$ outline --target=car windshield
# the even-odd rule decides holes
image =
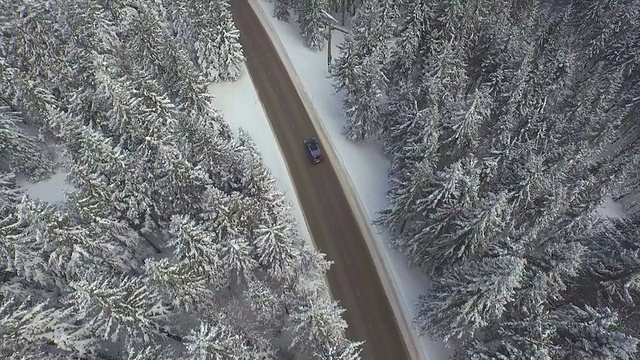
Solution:
[[[309,148],[313,151],[319,150],[318,149],[318,148],[315,142],[312,142],[308,143]]]

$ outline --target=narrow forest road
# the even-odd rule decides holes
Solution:
[[[292,81],[270,38],[247,0],[235,0],[231,2],[235,23],[239,30],[249,72],[278,141],[288,167],[310,231],[316,245],[334,263],[328,274],[328,281],[333,296],[346,310],[344,316],[349,326],[347,336],[352,340],[366,340],[362,359],[397,360],[409,359],[407,350],[364,238],[329,158],[319,165],[311,165],[305,154],[303,143],[304,138],[316,136],[316,130]]]

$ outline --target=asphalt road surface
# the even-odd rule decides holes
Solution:
[[[296,191],[315,243],[334,263],[327,275],[333,297],[346,309],[344,316],[348,324],[347,337],[352,340],[366,341],[363,351],[363,359],[397,360],[410,359],[389,303],[362,234],[329,158],[319,165],[311,165],[303,146],[303,139],[316,136],[316,132],[292,81],[260,21],[246,0],[233,0],[232,5],[233,15],[240,34],[250,74],[288,165]]]

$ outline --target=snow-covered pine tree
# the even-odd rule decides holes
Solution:
[[[333,14],[337,15],[336,17],[340,19],[340,22],[344,27],[347,23],[347,17],[352,17],[355,13],[356,9],[364,2],[361,0],[329,0],[329,8]]]
[[[21,191],[18,187],[16,183],[16,177],[14,173],[8,173],[0,170],[0,216],[3,218],[8,217],[9,213],[15,204],[20,200],[21,196]]]
[[[548,319],[555,329],[553,341],[556,346],[551,353],[553,358],[559,358],[574,357],[600,360],[611,359],[619,359],[630,360],[634,359],[638,351],[639,339],[626,334],[618,330],[618,315],[613,311],[606,307],[598,309],[589,306],[579,307],[572,305],[552,311]]]
[[[201,196],[210,182],[207,178],[206,174],[200,169],[191,165],[174,145],[168,146],[160,145],[156,168],[163,170],[158,171],[155,184],[156,189],[163,189],[159,194],[157,190],[154,191],[157,195],[155,200],[163,219],[168,219],[174,214],[187,214],[196,215],[200,213],[202,208],[200,204],[201,200]],[[174,136],[179,136],[178,132]]]
[[[222,242],[220,247],[222,264],[226,274],[232,279],[235,279],[237,284],[251,282],[255,276],[254,272],[259,266],[258,261],[252,256],[254,251],[250,241],[240,234],[229,234],[227,238]],[[232,213],[231,216],[238,215]]]
[[[440,146],[440,137],[442,130],[442,118],[437,109],[429,107],[422,109],[418,107],[417,99],[411,95],[401,99],[406,92],[401,92],[396,95],[392,95],[384,115],[385,121],[383,135],[384,145],[389,156],[393,159],[389,175],[392,185],[392,193],[397,187],[394,182],[410,182],[414,169],[421,167],[422,163],[436,169],[439,162],[438,150]]]
[[[194,21],[202,17],[194,15],[197,3],[173,2],[141,4],[137,11],[131,12],[127,5],[122,8],[130,16],[124,17],[120,21],[129,20],[131,33],[125,39],[125,44],[128,48],[129,58],[122,59],[125,63],[137,59],[127,67],[157,75],[155,79],[162,87],[162,93],[170,94],[173,99],[177,99],[180,104],[186,101],[185,108],[201,110],[207,107],[202,101],[206,92],[206,87],[210,81],[206,80],[198,69],[194,61],[196,57],[193,45],[196,38],[194,32],[201,29],[194,25]],[[131,51],[137,46],[146,46],[151,53],[159,55],[155,58],[140,58],[138,53]],[[203,31],[209,29],[212,24],[204,22],[202,27]],[[168,20],[174,20],[173,24],[167,24]]]
[[[171,26],[172,34],[187,50],[202,75],[206,83],[221,81],[234,81],[240,76],[242,65],[244,61],[241,44],[239,42],[239,34],[232,19],[229,4],[226,0],[218,1],[207,1],[200,0],[192,2],[177,1],[173,4],[167,4],[169,17],[176,23]]]
[[[239,31],[234,24],[228,0],[220,0],[215,3],[212,13],[217,21],[218,27],[212,30],[215,34],[213,45],[215,49],[216,61],[215,65],[218,77],[222,81],[235,81],[240,77],[245,59],[239,39]]]
[[[165,61],[163,51],[167,43],[167,25],[161,13],[162,9],[159,2],[134,1],[130,4],[116,3],[112,5],[115,16],[114,22],[117,23],[119,32],[118,37],[122,40],[124,49],[119,49],[126,52],[127,57],[131,56],[130,62],[145,74],[149,74],[154,78],[160,78],[165,75]],[[124,56],[123,60],[128,61]]]
[[[478,89],[472,94],[466,95],[464,99],[455,103],[454,108],[446,109],[444,117],[447,119],[445,123],[444,143],[451,143],[460,153],[464,154],[470,151],[473,153],[478,144],[482,129],[490,116],[490,109],[493,103],[487,88]]]
[[[279,289],[273,289],[269,282],[256,279],[248,283],[244,293],[243,298],[248,306],[243,311],[251,310],[254,316],[259,319],[258,323],[265,328],[272,328],[275,335],[283,330],[284,322],[284,318],[283,313],[285,312],[283,304],[283,295]]]
[[[314,50],[320,50],[325,46],[324,42],[327,28],[326,23],[327,21],[322,12],[328,10],[328,5],[327,0],[296,0],[297,23],[299,24],[302,37],[308,47]]]
[[[185,337],[187,353],[184,357],[185,360],[207,359],[214,360],[236,359],[241,360],[266,359],[274,359],[273,355],[269,349],[262,349],[254,347],[243,335],[236,332],[227,325],[225,319],[223,318],[215,323],[201,323],[199,329],[192,331],[189,335]]]
[[[488,253],[490,249],[501,241],[505,239],[505,231],[510,220],[511,211],[505,191],[498,194],[488,193],[486,198],[481,198],[473,208],[463,209],[455,219],[448,235],[435,240],[434,246],[443,254],[449,254],[453,257],[451,263],[484,256]]]
[[[246,165],[239,170],[245,170],[244,179],[241,189],[238,189],[243,195],[260,201],[268,202],[273,204],[282,202],[284,198],[278,190],[270,171],[264,164],[258,148],[247,131],[241,128],[239,129],[237,153],[241,154],[238,159]]]
[[[320,352],[314,353],[312,358],[315,359],[340,360],[357,360],[361,359],[360,353],[363,343],[361,342],[342,342],[344,343],[332,344],[326,348],[320,350]]]
[[[168,303],[172,303],[186,311],[199,310],[212,300],[213,294],[209,286],[209,282],[206,275],[200,273],[190,260],[186,260],[175,263],[172,263],[166,258],[158,260],[147,259],[145,263],[145,269],[148,277],[146,280],[149,287],[156,289],[167,296],[163,299]]]
[[[237,154],[234,150],[234,143],[231,139],[231,131],[219,112],[210,108],[203,113],[189,111],[188,113],[179,115],[177,133],[183,135],[181,139],[175,139],[180,150],[191,164],[206,173],[209,179],[217,189],[224,190],[230,169],[229,163],[233,163],[233,159],[237,159]]]
[[[283,21],[288,21],[289,19],[291,7],[290,0],[276,0],[274,4],[274,9],[273,16],[277,19]]]
[[[53,308],[47,301],[38,302],[31,299],[3,298],[0,304],[0,353],[8,358],[21,353],[20,359],[31,358],[36,359],[35,355],[46,356],[47,359],[55,358],[56,354],[68,358],[71,354],[88,355],[94,353],[99,348],[99,344],[94,339],[89,329],[74,322],[73,314],[66,310]]]
[[[146,285],[143,278],[139,277],[107,275],[93,275],[68,283],[72,291],[62,300],[78,316],[78,320],[98,338],[105,341],[116,342],[124,338],[129,338],[140,346],[148,346],[159,343],[157,339],[171,335],[169,328],[172,312],[168,305],[163,303],[159,293]]]
[[[425,161],[416,164],[410,175],[403,178],[393,179],[391,193],[391,205],[382,211],[377,221],[387,227],[396,234],[401,234],[405,232],[408,227],[412,228],[416,219],[420,214],[415,211],[419,200],[428,196],[428,185],[433,176],[433,167]],[[405,168],[401,170],[407,171]]]
[[[0,160],[0,169],[9,172],[14,172],[23,174],[33,181],[41,180],[51,173],[53,169],[53,164],[51,156],[44,149],[44,143],[32,136],[27,135],[24,129],[19,128],[19,124],[24,124],[18,113],[13,112],[7,107],[0,107]]]
[[[292,224],[291,219],[284,218],[284,219],[274,216],[262,219],[261,223],[256,230],[256,237],[254,246],[257,260],[261,267],[265,268],[270,275],[279,280],[295,277],[295,273],[290,272],[299,260],[299,251],[294,243],[298,235],[292,228]],[[284,207],[285,211],[291,209]]]
[[[50,128],[55,129],[54,134],[66,144],[65,155],[70,165],[67,180],[76,188],[67,195],[67,204],[74,216],[93,232],[97,236],[104,236],[112,239],[112,250],[113,260],[119,259],[117,267],[129,269],[141,267],[135,259],[142,260],[149,255],[149,244],[131,229],[128,223],[130,212],[129,206],[131,197],[138,199],[137,206],[143,209],[150,207],[151,199],[136,191],[130,175],[131,163],[130,154],[117,146],[99,132],[82,125],[79,120],[71,118],[68,114],[61,114],[50,121]]]
[[[347,123],[344,130],[344,134],[349,140],[361,142],[368,138],[376,138],[380,136],[381,126],[381,119],[379,109],[383,94],[381,89],[384,85],[384,81],[381,77],[381,65],[377,59],[368,57],[363,60],[362,64],[357,67],[356,73],[359,75],[352,84],[353,88],[344,95],[344,101],[345,113],[348,119]]]
[[[587,251],[585,247],[577,242],[566,241],[561,235],[554,238],[548,236],[540,236],[548,242],[544,245],[534,244],[516,245],[523,258],[527,261],[527,265],[522,286],[517,292],[510,304],[514,312],[513,318],[523,317],[527,318],[539,316],[554,307],[556,303],[564,298],[571,301],[576,299],[572,293],[575,288],[570,286],[576,279],[582,269],[583,264]]]
[[[477,359],[477,360],[516,359],[551,360],[551,353],[554,346],[551,341],[553,330],[552,326],[545,320],[545,314],[537,317],[526,317],[516,320],[509,320],[489,327],[485,330],[481,340],[476,340],[457,348],[450,360],[456,360]]]
[[[69,215],[48,204],[36,203],[23,196],[22,202],[18,203],[12,213],[0,223],[1,233],[4,241],[0,242],[3,266],[5,270],[20,276],[24,281],[45,286],[56,286],[64,288],[65,280],[78,278],[88,271],[99,269],[106,264],[94,255],[100,255],[101,248],[108,247],[101,239],[91,238],[91,234],[87,230],[75,225]]]
[[[171,221],[170,226],[170,232],[171,236],[168,241],[168,246],[172,247],[176,259],[181,262],[186,262],[192,266],[196,274],[206,276],[211,284],[219,285],[221,281],[225,278],[220,272],[222,265],[222,258],[220,247],[216,234],[211,233],[195,222],[186,216],[174,216]]]
[[[407,1],[402,4],[398,1],[393,4],[397,9],[398,14],[396,27],[397,39],[393,41],[389,47],[388,61],[385,65],[385,71],[390,87],[394,88],[403,83],[407,83],[413,80],[415,73],[419,66],[420,51],[424,45],[422,44],[425,33],[425,21],[427,21],[430,11],[425,1]],[[381,6],[388,6],[389,1],[380,1]],[[388,95],[392,96],[395,93],[391,90]]]
[[[53,37],[49,35],[55,32],[56,17],[58,8],[52,1],[42,1],[22,0],[13,2],[5,2],[0,5],[0,24],[2,24],[2,41],[0,41],[0,78],[3,85],[0,90],[0,95],[3,101],[3,106],[7,105],[15,112],[19,112],[23,120],[30,125],[41,125],[42,116],[46,114],[45,105],[54,101],[50,88],[56,85],[58,79],[68,67],[64,61],[64,44],[60,36]]]
[[[193,44],[196,62],[205,79],[209,82],[217,82],[221,80],[220,75],[220,51],[218,47],[221,40],[222,34],[219,33],[220,29],[214,33],[205,30],[208,29],[203,26],[203,20],[198,23],[203,27],[193,27],[201,29],[200,31],[195,34],[196,40]],[[203,7],[202,11],[200,11],[198,15],[203,18],[206,18],[205,14],[212,11],[211,9],[207,9],[203,3],[196,3],[194,7]]]
[[[633,304],[640,300],[640,215],[635,215],[628,219],[613,220],[599,231],[589,234],[585,243],[590,249],[590,256],[588,260],[587,267],[592,279],[596,281],[604,296],[612,299],[614,303]]]
[[[160,345],[156,346],[152,345],[151,346],[143,347],[138,346],[135,342],[130,341],[126,341],[125,348],[121,351],[119,353],[120,358],[130,360],[148,360],[152,359],[159,360],[174,360],[180,358],[175,352],[168,349]]]
[[[434,278],[432,289],[419,300],[419,312],[416,319],[416,324],[421,331],[443,339],[447,342],[460,338],[463,342],[471,340],[476,331],[498,320],[505,312],[516,291],[522,284],[526,261],[521,258],[507,255],[493,258],[488,257],[478,261],[470,261],[445,272],[442,276]]]
[[[203,7],[195,6],[195,2],[177,0],[170,2],[164,2],[164,13],[166,16],[169,34],[172,39],[177,42],[190,54],[192,58],[195,56],[194,44],[195,40],[195,35],[201,25],[197,22],[203,19],[194,15],[197,11],[201,11]]]
[[[347,327],[346,323],[341,317],[343,310],[339,308],[336,302],[326,297],[317,296],[309,298],[305,301],[294,305],[289,311],[290,324],[286,325],[288,330],[292,335],[293,339],[291,346],[300,354],[309,359],[325,359],[320,356],[327,352],[328,348],[339,342],[344,337],[344,333]]]
[[[355,14],[352,32],[347,34],[343,43],[339,45],[341,53],[332,69],[336,89],[344,92],[343,99],[343,104],[348,120],[345,129],[345,134],[349,140],[362,141],[367,138],[378,138],[382,129],[380,110],[383,93],[386,86],[386,79],[383,72],[383,68],[387,51],[386,40],[391,37],[390,28],[393,20],[381,13],[378,0],[367,0]]]
[[[383,211],[378,221],[386,225],[393,231],[400,235],[393,242],[408,254],[414,264],[418,264],[424,268],[435,270],[442,264],[448,264],[455,262],[454,258],[462,254],[438,246],[454,239],[446,234],[456,227],[455,221],[465,209],[469,210],[478,202],[477,196],[480,180],[480,173],[476,160],[471,156],[455,163],[441,171],[433,174],[430,169],[423,164],[419,165],[417,172],[410,175],[410,186],[391,190],[403,192],[393,192],[392,206]],[[394,186],[401,185],[394,182]]]

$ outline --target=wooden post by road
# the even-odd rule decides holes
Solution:
[[[331,48],[332,44],[332,38],[331,34],[332,26],[329,24],[327,24],[328,36],[328,42],[327,59],[328,71],[330,71],[330,68],[332,60]]]

